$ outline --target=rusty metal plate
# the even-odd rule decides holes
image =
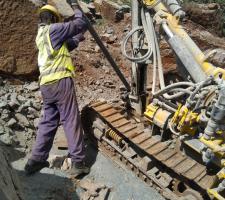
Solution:
[[[202,171],[202,172],[199,176],[195,178],[195,181],[198,182],[205,176],[206,176],[206,170]],[[204,166],[204,168],[205,168],[205,167]]]
[[[127,123],[131,124],[131,122],[124,118],[123,118],[111,124],[116,128],[120,128],[119,127],[129,124]]]
[[[185,160],[177,166],[176,165],[175,171],[181,174],[187,172],[188,170],[192,170],[191,169],[196,163],[196,161],[189,159],[187,159]]]
[[[138,134],[138,128],[136,128],[134,129],[129,131],[125,133],[126,137],[130,139],[131,139],[141,134]]]
[[[102,112],[101,113],[102,116],[104,117],[108,117],[113,115],[114,114],[118,113],[118,111],[113,108],[111,108]]]
[[[90,105],[92,106],[90,107],[93,107],[94,108],[107,103],[106,101],[99,101]]]
[[[122,133],[123,133],[123,134],[136,128],[138,127],[136,125],[128,124],[124,126],[123,126],[117,129]]]
[[[207,175],[203,177],[200,181],[200,182],[197,183],[201,186],[201,187],[206,189],[211,188],[214,184],[216,180],[216,177],[215,176],[211,176]]]
[[[100,105],[100,106],[93,108],[98,112],[102,112],[111,108],[112,108],[112,106],[107,104],[103,104],[105,105]]]
[[[192,167],[192,169],[186,172],[185,175],[187,177],[191,180],[193,180],[201,174],[202,174],[203,171],[205,171],[205,167],[200,165],[197,163],[196,165]]]
[[[140,144],[151,137],[148,133],[144,133],[142,134],[141,134],[136,137],[132,139],[132,142],[136,144]]]
[[[139,125],[138,127],[139,129],[137,133],[140,134],[144,132],[143,127],[142,129]]]
[[[106,118],[108,122],[109,121],[111,123],[112,123],[123,118],[123,116],[119,113],[117,113],[111,116]]]
[[[156,158],[160,161],[164,161],[168,160],[168,159],[176,154],[176,151],[173,149],[169,149],[169,148],[165,150],[156,155]]]
[[[128,132],[126,132],[126,136],[130,139],[132,140],[134,138],[144,133],[144,131],[139,129],[138,126],[137,128]]]
[[[176,166],[184,160],[187,158],[180,153],[176,153],[176,154],[166,161],[164,164],[167,165],[167,166],[172,168]]]
[[[149,138],[149,139],[143,142],[140,146],[143,150],[145,150],[151,147],[159,142],[160,142],[160,140],[155,138]]]
[[[157,144],[147,150],[148,153],[152,155],[153,155],[157,154],[161,152],[167,148],[167,144],[166,144],[162,142],[161,142]]]

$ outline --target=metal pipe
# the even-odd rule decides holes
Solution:
[[[206,78],[206,76],[204,72],[199,64],[194,58],[194,57],[190,51],[186,46],[181,38],[175,35],[176,36],[174,36],[168,40],[168,42],[184,66],[185,68],[188,72],[193,80],[197,83],[205,80]]]
[[[164,2],[165,4],[168,8],[173,14],[173,15],[177,16],[181,18],[185,16],[185,13],[182,9],[177,0],[163,0],[163,4]]]
[[[224,86],[220,89],[219,94],[219,96],[216,102],[213,106],[213,109],[212,109],[210,118],[204,132],[204,139],[208,140],[211,139],[219,128],[220,128],[221,124],[223,125],[224,124],[225,116],[225,86]]]
[[[170,15],[168,9],[166,8],[162,2],[154,6],[154,8],[155,12],[162,11],[167,15],[167,19],[168,25],[172,32],[181,38],[183,42],[192,55],[192,56],[201,67],[202,71],[207,75],[213,75],[214,77],[218,76],[219,73],[223,74],[223,79],[225,79],[225,70],[221,68],[216,67],[210,63],[209,62],[205,62],[206,58],[206,57],[202,51],[200,49],[190,37],[184,29],[179,23],[179,19],[178,21],[174,16]]]
[[[166,34],[169,38],[171,38],[175,35],[173,33],[168,26],[166,22],[164,22],[163,21],[162,26]]]
[[[132,107],[138,113],[142,114],[142,104],[140,96],[140,79],[139,66],[141,65],[135,62],[132,62],[131,69],[131,76],[132,80],[131,87],[131,94],[129,97]],[[132,22],[132,30],[137,28],[141,26],[140,19],[140,9],[139,2],[136,0],[131,0]],[[139,32],[135,32],[132,36],[132,53],[134,57],[135,51],[135,50],[139,49],[139,42],[138,38],[140,34]]]
[[[137,29],[135,28],[139,27],[139,11],[138,13],[139,9],[139,4],[137,0],[133,0],[131,1],[132,13],[132,29]],[[139,44],[138,43],[138,34],[137,32],[133,34],[132,37],[132,41],[133,49],[134,49],[138,48]]]

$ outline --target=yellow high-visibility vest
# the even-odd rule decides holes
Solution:
[[[66,77],[71,77],[74,75],[75,69],[69,52],[65,42],[59,50],[54,50],[51,44],[49,32],[50,28],[50,25],[39,26],[38,34],[36,38],[36,44],[38,48],[39,51],[38,56],[38,63],[40,74],[40,85],[48,84],[56,81]]]

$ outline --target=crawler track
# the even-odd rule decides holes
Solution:
[[[167,199],[185,199],[185,195],[189,200],[191,196],[193,200],[208,199],[206,190],[214,184],[215,180],[215,175],[210,175],[208,174],[205,166],[183,154],[179,149],[170,147],[168,141],[164,142],[161,141],[158,135],[151,136],[149,132],[144,132],[144,127],[142,123],[138,123],[133,120],[129,120],[116,108],[106,102],[96,102],[83,110],[82,114],[82,118],[85,128],[85,132],[94,134],[96,127],[96,120],[101,122],[97,131],[109,129],[114,131],[118,137],[124,141],[122,147],[112,140],[111,140],[102,133],[100,135],[97,139],[98,146],[109,156],[115,155],[118,160],[122,161],[141,178],[146,182],[153,186]],[[103,123],[105,127],[101,127]]]

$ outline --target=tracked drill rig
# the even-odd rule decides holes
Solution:
[[[85,131],[107,155],[125,164],[147,183],[154,187],[167,199],[193,200],[208,199],[225,199],[225,81],[225,70],[214,66],[206,61],[213,52],[205,55],[188,35],[181,24],[185,14],[176,0],[132,0],[132,29],[124,39],[122,46],[123,55],[132,62],[131,71],[132,76],[130,85],[126,80],[101,42],[96,40],[125,86],[122,94],[123,106],[115,106],[105,101],[97,101],[84,108],[82,112],[82,119]],[[166,85],[164,79],[159,43],[162,38],[167,41],[174,53],[177,63],[177,69],[184,80]],[[132,47],[128,48],[130,42]]]

